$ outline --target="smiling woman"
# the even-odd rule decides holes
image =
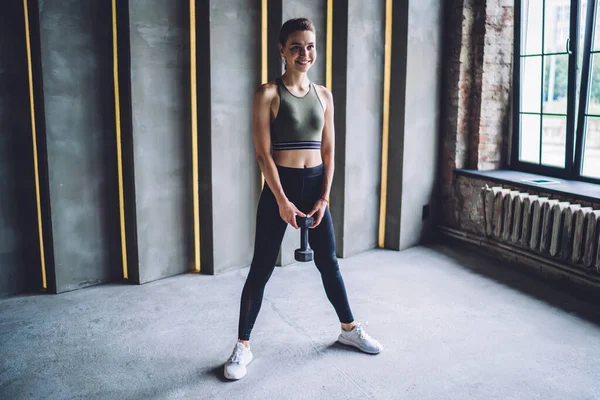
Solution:
[[[314,217],[308,237],[327,297],[337,313],[342,329],[337,341],[354,346],[367,353],[378,354],[383,347],[365,332],[363,327],[354,320],[336,255],[335,236],[328,201],[334,170],[334,137],[333,96],[328,89],[309,80],[307,73],[317,60],[314,24],[303,17],[284,22],[279,35],[278,53],[285,67],[285,73],[273,81],[261,85],[254,93],[253,132],[256,157],[266,182],[257,209],[254,255],[242,293],[241,299],[237,342],[224,368],[224,376],[229,379],[241,379],[246,373],[246,366],[253,360],[249,345],[250,335],[261,307],[265,286],[273,272],[284,234],[288,224],[298,230],[299,218]]]

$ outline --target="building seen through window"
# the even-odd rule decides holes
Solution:
[[[517,163],[530,169],[534,172],[556,173],[567,177],[600,179],[600,40],[594,40],[586,48],[585,33],[591,29],[593,38],[598,38],[600,31],[598,18],[591,24],[587,24],[588,11],[593,10],[594,18],[598,7],[588,7],[588,1],[551,0],[520,1],[520,20],[517,57],[520,68],[517,81],[518,107],[515,141],[518,147],[513,155],[517,155]],[[571,33],[575,29],[577,9],[579,13],[578,45],[576,49]],[[582,88],[582,77],[587,71],[589,79],[587,87]],[[590,61],[590,69],[583,68],[586,51]],[[582,126],[578,129],[579,118],[584,118]],[[583,102],[585,113],[580,112]],[[587,92],[588,96],[579,96],[583,92]],[[581,145],[577,147],[577,140],[581,141]],[[575,165],[579,159],[581,166]],[[577,156],[578,147],[581,154]]]

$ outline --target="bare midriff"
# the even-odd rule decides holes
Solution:
[[[282,150],[273,152],[273,157],[275,164],[285,167],[292,168],[312,168],[323,163],[320,150],[306,149],[301,150]]]

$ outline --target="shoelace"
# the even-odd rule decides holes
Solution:
[[[242,355],[243,350],[245,350],[240,346],[244,346],[240,343],[238,343],[235,348],[229,360],[229,361],[234,363],[238,363],[241,361]]]
[[[358,336],[361,340],[365,340],[370,338],[370,337],[365,331],[362,324],[359,324],[356,329],[357,329]],[[368,322],[366,322],[365,325],[366,327],[368,324]]]

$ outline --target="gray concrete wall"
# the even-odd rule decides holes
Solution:
[[[404,136],[404,162],[400,249],[404,249],[420,243],[429,233],[431,220],[422,218],[423,206],[432,204],[438,153],[439,102],[441,81],[442,51],[441,42],[443,1],[439,0],[414,0],[409,2],[406,90],[406,112]]]
[[[39,279],[41,272],[38,251],[36,209],[35,209],[33,155],[26,52],[24,12],[22,2],[8,2],[3,8],[0,17],[0,59],[2,63],[0,67],[0,296],[16,293],[39,288]]]
[[[261,15],[260,2],[243,0],[223,0],[210,2],[210,49],[204,47],[205,57],[209,57],[210,67],[210,96],[203,99],[210,101],[210,130],[201,134],[201,139],[211,144],[211,163],[200,167],[211,170],[210,177],[203,173],[202,186],[201,208],[211,209],[211,214],[203,213],[203,236],[211,235],[210,243],[202,241],[202,253],[206,253],[204,259],[212,260],[213,264],[202,266],[205,273],[216,273],[249,265],[253,252],[256,209],[260,188],[260,172],[255,157],[252,133],[252,111],[253,93],[260,84],[261,72]]]
[[[432,204],[438,153],[439,93],[441,82],[441,44],[442,2],[438,0],[427,0],[396,4],[393,21],[392,80],[390,120],[390,142],[388,180],[388,206],[386,234],[386,247],[401,250],[420,243],[428,234],[431,224],[431,220],[423,217],[423,207]]]
[[[346,106],[347,91],[348,87],[347,82],[348,73],[347,62],[348,32],[348,0],[333,2],[333,27],[332,70],[332,91],[334,102],[335,146],[335,172],[330,195],[330,210],[334,227],[338,257],[342,256],[343,238],[343,228],[345,215],[344,198],[346,179],[346,154],[344,150],[346,145],[347,110]]]
[[[42,203],[46,232],[48,277],[51,290],[63,291],[122,278],[121,260],[112,59],[111,2],[91,2],[42,0],[32,17],[40,19],[40,32],[33,35],[34,75],[39,93],[38,118]],[[119,3],[119,46],[126,224],[130,283],[142,283],[192,270],[194,258],[192,193],[189,11],[187,2],[132,0]],[[252,137],[252,97],[261,80],[261,2],[238,0],[204,2],[197,0],[197,74],[202,272],[212,274],[248,266],[252,257],[257,202],[260,192],[260,171],[256,162]],[[336,138],[336,170],[330,198],[339,256],[347,257],[378,246],[385,18],[385,2],[334,1],[333,84]],[[419,242],[430,222],[421,220],[423,205],[431,203],[437,142],[441,1],[394,2],[394,27],[388,183],[386,247],[400,249]],[[0,51],[16,64],[6,63],[0,71],[0,81],[12,84],[0,87],[0,174],[3,178],[0,189],[0,293],[22,289],[21,265],[31,266],[31,274],[39,278],[39,264],[33,176],[28,108],[26,82],[15,83],[23,62],[24,48],[17,50],[0,39]],[[269,1],[269,78],[277,77],[276,40],[282,21],[301,15],[315,21],[319,57],[309,76],[324,85],[326,61],[326,2]],[[293,250],[298,247],[299,233],[288,228],[278,264],[293,263]],[[15,16],[1,30],[19,32],[22,17]]]
[[[55,268],[56,290],[60,292],[118,279],[120,275],[117,187],[112,67],[112,27],[110,2],[52,1],[39,2],[41,61],[43,83],[48,172]]]
[[[130,266],[141,283],[188,271],[193,267],[193,226],[192,211],[190,76],[189,39],[189,3],[164,0],[129,0],[129,24],[131,55],[131,99],[133,162],[135,170],[134,184],[136,211],[138,264]],[[199,52],[204,48],[199,43]]]
[[[343,193],[335,193],[336,196],[343,196],[344,217],[342,221],[335,221],[338,235],[338,254],[345,257],[376,247],[379,224],[379,210],[381,167],[382,109],[383,91],[383,67],[385,23],[385,2],[382,0],[373,2],[348,1],[346,81],[346,94],[341,103],[334,94],[336,112],[340,107],[345,107],[345,131],[339,132],[345,136],[345,141],[340,143],[345,147],[336,146],[336,152],[345,152],[344,184]],[[346,16],[334,13],[334,28],[338,19]],[[334,48],[338,37],[334,36]],[[336,125],[336,131],[344,128]],[[332,202],[332,209],[337,204]]]

